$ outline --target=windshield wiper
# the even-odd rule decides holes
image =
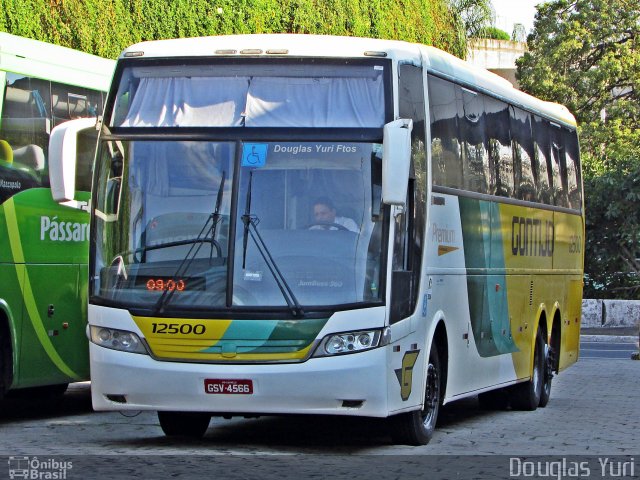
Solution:
[[[203,244],[207,242],[207,238],[211,233],[211,243],[210,262],[212,260],[217,226],[221,219],[220,209],[222,201],[225,181],[226,177],[226,171],[223,171],[220,185],[218,191],[214,210],[207,218],[201,230],[195,239],[188,241],[193,244],[172,276],[173,283],[177,283],[178,279],[186,273],[200,250]],[[168,289],[163,291],[160,297],[156,303],[153,311],[154,315],[160,314],[164,313],[166,307],[174,295],[175,289],[170,290]],[[210,220],[212,222],[210,227],[209,225]]]
[[[246,266],[246,258],[249,234],[251,236],[259,252],[272,275],[288,306],[294,316],[304,316],[304,312],[295,295],[289,285],[286,279],[278,267],[262,237],[257,229],[259,218],[255,215],[251,214],[251,198],[253,169],[249,174],[249,181],[246,201],[245,212],[241,219],[244,225],[243,239],[242,268],[244,270]]]

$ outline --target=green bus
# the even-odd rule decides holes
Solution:
[[[53,128],[71,119],[96,117],[101,113],[114,66],[113,61],[62,47],[0,32],[0,190],[0,399],[8,390],[38,387],[37,392],[62,393],[70,382],[89,379],[89,368],[86,330],[86,295],[89,215],[84,211],[57,204],[52,198],[49,177],[56,170],[47,163],[49,138]],[[95,144],[89,136],[78,143],[78,160],[75,172],[79,200],[88,200]]]

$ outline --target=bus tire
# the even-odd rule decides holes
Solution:
[[[543,356],[544,364],[542,386],[539,407],[544,408],[548,404],[550,397],[552,380],[554,375],[553,370],[554,366],[553,351],[551,347],[545,343],[544,346],[544,354]]]
[[[534,411],[540,403],[543,387],[543,380],[545,369],[544,355],[545,347],[544,341],[540,332],[538,332],[535,343],[534,358],[531,379],[512,387],[511,402],[511,407],[517,410]]]
[[[161,428],[166,436],[177,436],[193,438],[202,438],[209,426],[211,416],[207,413],[195,412],[176,412],[158,411],[158,417]]]
[[[427,444],[431,439],[435,430],[439,410],[442,403],[442,376],[441,365],[437,347],[435,342],[431,347],[427,369],[427,376],[423,409],[399,414],[390,418],[391,434],[394,443],[417,446]]]

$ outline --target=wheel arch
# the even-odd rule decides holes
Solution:
[[[562,333],[562,322],[560,310],[558,309],[555,313],[553,318],[552,327],[549,339],[549,344],[553,357],[553,371],[558,372],[560,364],[561,345]]]
[[[449,367],[449,347],[447,330],[445,322],[443,317],[439,317],[437,321],[429,344],[429,355],[430,353],[431,345],[436,344],[438,351],[439,358],[441,366],[441,388],[443,393],[442,397],[443,401],[446,397],[446,391]]]
[[[10,388],[16,375],[17,357],[18,353],[17,342],[17,336],[15,330],[15,324],[13,320],[9,306],[4,300],[0,299],[0,354],[5,357],[1,359],[0,366],[0,374],[2,377],[2,385],[4,385],[6,391]],[[3,392],[0,390],[0,397],[2,397]]]

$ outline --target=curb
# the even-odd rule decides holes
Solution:
[[[580,340],[584,342],[598,342],[621,343],[638,344],[639,338],[636,336],[627,336],[605,335],[580,335]]]

